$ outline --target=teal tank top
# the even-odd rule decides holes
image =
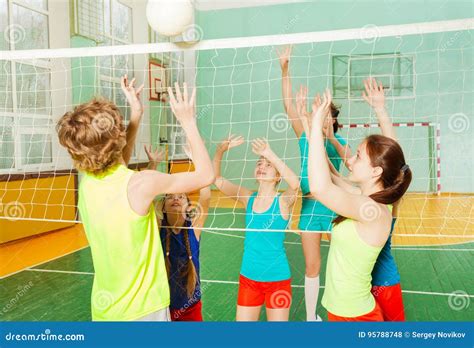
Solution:
[[[317,200],[303,196],[299,227],[302,230],[330,230],[330,225],[336,214]],[[310,193],[308,174],[308,162],[309,144],[305,132],[303,132],[299,140],[299,145],[301,160],[301,177],[300,186],[304,196]],[[329,159],[336,169],[339,170],[342,160],[338,154],[336,148],[327,139],[325,142],[325,148]],[[347,143],[340,135],[335,134],[336,138],[341,145],[345,146]]]
[[[256,230],[262,230],[262,232],[246,231],[244,245],[244,251],[241,269],[241,274],[250,280],[265,282],[286,280],[291,277],[289,265],[284,246],[286,232],[268,232],[272,230],[284,231],[288,228],[289,220],[282,218],[279,201],[281,194],[276,196],[271,206],[266,212],[258,213],[253,211],[253,204],[257,194],[255,191],[249,199],[246,210],[246,229]]]
[[[309,194],[310,192],[308,176],[308,163],[309,145],[307,137],[304,131],[299,139],[299,145],[301,160],[301,184],[300,182],[301,189],[304,195]],[[339,171],[342,160],[338,154],[336,148],[331,144],[329,140],[325,140],[325,147],[328,157],[335,168]],[[347,143],[344,138],[337,134],[335,134],[335,137],[341,145],[345,146]]]

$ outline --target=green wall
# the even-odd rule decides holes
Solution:
[[[474,192],[473,165],[474,151],[473,96],[473,33],[464,31],[388,38],[381,38],[374,42],[356,40],[298,45],[294,48],[291,70],[294,77],[294,92],[300,84],[308,84],[311,95],[333,85],[333,72],[332,55],[399,53],[413,56],[415,63],[416,87],[414,98],[391,100],[386,104],[395,122],[439,122],[441,126],[441,156],[442,188],[443,192]],[[200,88],[198,98],[200,107],[198,111],[200,128],[213,154],[216,142],[231,133],[241,134],[250,139],[260,136],[267,137],[277,153],[299,173],[299,153],[296,139],[292,131],[282,120],[281,81],[280,70],[274,47],[268,47],[199,51],[197,84]],[[379,1],[330,2],[315,2],[226,10],[197,12],[197,24],[201,27],[204,39],[290,33],[364,27],[369,23],[376,26],[473,17],[472,2]],[[427,191],[434,188],[434,181],[429,179],[435,172],[434,153],[431,147],[433,134],[426,129],[405,128],[397,130],[407,158],[415,173],[415,178],[411,187],[411,191]],[[239,148],[231,150],[224,165],[223,174],[238,183],[254,187],[253,171],[257,157],[252,153],[247,142]],[[340,123],[363,123],[376,121],[370,109],[364,102],[338,98],[337,102],[341,107]],[[340,131],[344,137],[348,138],[353,150],[368,131]],[[466,126],[456,126],[455,122],[466,122]]]

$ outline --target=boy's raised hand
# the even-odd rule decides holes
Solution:
[[[170,105],[173,113],[182,126],[191,122],[195,122],[195,108],[196,88],[193,88],[190,98],[188,94],[187,83],[183,83],[183,91],[182,93],[178,83],[176,81],[175,86],[175,95],[170,87],[168,87],[168,91],[170,99]]]
[[[121,87],[124,94],[130,106],[131,110],[131,118],[137,117],[141,117],[143,113],[143,105],[140,99],[140,94],[143,90],[144,84],[135,89],[135,77],[129,83],[128,79],[128,75],[121,76]]]

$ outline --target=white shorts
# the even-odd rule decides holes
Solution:
[[[143,317],[137,319],[134,321],[143,321],[141,322],[148,321],[146,322],[151,321],[164,322],[171,321],[169,307],[165,308],[155,312],[153,312]]]

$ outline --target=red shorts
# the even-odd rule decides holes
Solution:
[[[203,321],[202,314],[202,305],[201,301],[200,301],[187,308],[177,309],[170,309],[171,320],[174,321]]]
[[[328,321],[337,322],[361,322],[384,321],[383,318],[382,311],[380,307],[376,301],[375,309],[370,312],[364,315],[356,317],[343,317],[335,315],[329,312],[330,311],[327,312],[328,316]]]
[[[266,308],[275,309],[279,309],[290,308],[292,298],[291,279],[281,281],[265,282],[255,281],[247,278],[240,274],[239,283],[238,299],[237,304],[240,306],[250,306],[248,307],[260,306],[265,303]]]
[[[405,321],[404,307],[403,302],[402,296],[402,292],[400,284],[398,284],[391,286],[372,286],[372,293],[380,307],[385,321]]]

